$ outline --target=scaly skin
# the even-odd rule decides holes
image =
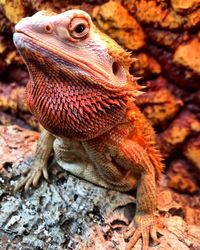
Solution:
[[[128,227],[125,238],[129,239],[126,249],[132,249],[140,237],[143,239],[143,250],[147,250],[150,236],[157,241],[154,213],[156,209],[156,181],[160,176],[162,169],[161,158],[155,144],[155,133],[143,115],[134,103],[134,99],[140,94],[140,89],[135,80],[129,73],[129,68],[134,59],[111,39],[97,29],[88,14],[79,10],[72,10],[61,14],[45,12],[38,12],[34,16],[22,19],[15,27],[14,41],[26,63],[30,74],[30,80],[28,84],[26,98],[31,111],[38,119],[44,128],[38,143],[32,169],[25,179],[16,186],[15,191],[24,186],[26,191],[31,185],[36,186],[41,175],[48,179],[47,164],[49,155],[54,151],[57,162],[68,171],[75,175],[101,186],[120,191],[126,191],[137,187],[137,209],[135,217]]]

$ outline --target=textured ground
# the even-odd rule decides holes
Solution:
[[[50,9],[59,12],[72,8],[80,8],[89,12],[98,27],[113,38],[124,47],[132,52],[139,60],[131,65],[131,72],[136,76],[141,76],[140,84],[147,86],[146,93],[137,100],[138,105],[154,126],[158,135],[158,143],[166,162],[169,185],[179,192],[194,194],[199,191],[200,173],[200,100],[200,39],[199,31],[200,25],[200,0],[194,0],[183,1],[175,0],[150,1],[144,0],[114,0],[110,1],[102,0],[87,0],[83,1],[75,0],[48,1],[22,0],[0,0],[0,123],[5,125],[12,124],[17,124],[21,126],[38,129],[38,123],[29,113],[23,98],[24,88],[28,80],[28,73],[22,60],[17,53],[12,42],[12,35],[15,23],[25,16],[31,15],[40,9]],[[177,173],[177,162],[182,166]]]
[[[1,187],[0,194],[0,249],[49,249],[47,250],[59,249],[125,249],[126,243],[123,239],[123,234],[135,211],[135,199],[130,195],[112,191],[101,188],[72,176],[65,172],[57,165],[53,161],[50,165],[50,184],[41,179],[40,186],[36,189],[32,189],[26,193],[19,192],[13,196],[12,191],[13,187],[24,171],[29,167],[30,162],[30,156],[34,151],[38,135],[37,133],[22,129],[17,126],[0,126],[0,133],[1,137],[0,142],[1,147],[0,158],[0,183]],[[152,244],[152,249],[165,250],[175,249],[196,250],[200,249],[200,226],[199,219],[200,215],[199,206],[200,196],[195,196],[194,200],[190,200],[189,196],[181,196],[170,191],[165,186],[165,181],[163,178],[158,196],[158,211],[156,215],[159,231],[160,245],[154,246]],[[140,240],[134,249],[140,249],[141,244]]]

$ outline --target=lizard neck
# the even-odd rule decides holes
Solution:
[[[106,90],[101,86],[94,83],[92,79],[77,75],[68,75],[58,71],[44,73],[44,69],[36,69],[34,65],[34,68],[29,68],[31,78],[27,86],[26,94],[26,98],[31,111],[37,118],[46,130],[57,136],[71,138],[84,141],[94,138],[106,132],[121,122],[125,115],[126,111],[126,95],[119,91]]]

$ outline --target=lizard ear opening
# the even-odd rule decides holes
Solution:
[[[113,75],[117,78],[119,79],[117,80],[124,81],[124,76],[125,78],[124,71],[124,67],[119,63],[115,61],[112,63],[112,69]]]
[[[120,69],[120,65],[116,62],[114,61],[112,65],[112,71],[114,75],[118,75],[117,74]]]

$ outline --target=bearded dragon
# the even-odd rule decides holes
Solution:
[[[140,237],[143,241],[143,250],[147,250],[150,236],[157,241],[154,213],[156,209],[156,182],[159,178],[163,168],[160,155],[156,147],[154,130],[134,102],[135,98],[141,93],[141,87],[137,84],[136,80],[129,72],[129,68],[134,59],[131,55],[110,38],[98,30],[87,13],[80,10],[70,10],[60,14],[44,11],[40,11],[32,16],[22,19],[15,27],[14,42],[26,64],[30,75],[30,80],[26,89],[26,99],[30,110],[44,128],[38,142],[31,170],[25,178],[16,185],[15,191],[23,187],[27,190],[31,186],[36,186],[41,176],[48,180],[47,162],[50,155],[53,150],[58,164],[74,175],[100,186],[107,188],[124,192],[136,188],[137,192],[136,213],[124,236],[128,240],[127,249],[132,249]]]

